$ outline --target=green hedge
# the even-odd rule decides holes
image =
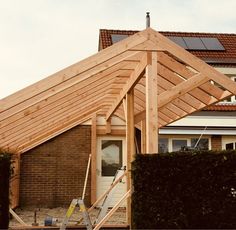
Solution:
[[[0,149],[0,229],[8,229],[9,219],[9,183],[11,172],[11,154],[10,154],[7,152]]]
[[[154,154],[138,155],[132,165],[132,174],[134,190],[132,197],[132,229],[232,229],[236,229],[236,152],[220,152],[207,151],[203,152],[180,152],[165,154]]]

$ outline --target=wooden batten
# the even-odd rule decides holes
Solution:
[[[126,140],[127,160],[127,173],[128,171],[127,178],[127,191],[128,191],[132,188],[131,175],[131,162],[133,161],[135,153],[135,145],[134,140],[135,136],[134,117],[134,90],[132,90],[126,94],[126,110],[127,114],[126,123]],[[130,226],[131,224],[131,198],[128,198],[127,201],[127,221]]]
[[[93,204],[96,200],[96,191],[97,185],[96,176],[97,152],[97,117],[95,113],[92,118],[91,133],[91,203]]]
[[[158,112],[157,103],[157,93],[158,95],[157,88],[157,53],[153,52],[148,54],[148,64],[146,68],[146,152],[149,153],[157,153],[158,151],[158,115],[157,110]]]

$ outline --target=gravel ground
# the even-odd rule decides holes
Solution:
[[[20,218],[28,225],[32,225],[33,222],[34,224],[34,215],[35,209],[37,212],[37,222],[39,226],[44,226],[45,224],[45,219],[48,217],[52,217],[58,219],[54,226],[60,226],[63,219],[67,210],[67,208],[63,208],[59,207],[60,208],[55,208],[51,209],[43,208],[38,209],[36,208],[19,208],[15,210],[15,211]],[[106,223],[107,224],[126,224],[126,213],[124,209],[118,209],[111,217]],[[76,208],[71,218],[71,221],[75,221],[70,223],[71,225],[76,224],[76,221],[78,221],[82,216],[81,212],[79,212],[79,208]],[[90,217],[93,223],[95,220],[98,212],[97,208],[90,213]],[[13,217],[10,222],[10,227],[15,226],[19,226],[20,224],[21,223],[17,222]]]

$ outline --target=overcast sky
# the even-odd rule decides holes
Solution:
[[[114,29],[141,30],[145,29],[145,15],[148,10],[151,14],[151,27],[156,30],[161,31],[176,31],[201,32],[236,33],[236,0],[0,0],[0,98],[7,96],[60,70],[97,52],[99,29]]]

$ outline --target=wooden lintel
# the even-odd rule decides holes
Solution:
[[[96,189],[97,185],[96,178],[97,153],[97,117],[95,113],[92,118],[91,133],[91,203],[93,204],[96,200]]]
[[[127,173],[128,171],[127,178],[127,191],[131,189],[132,188],[131,175],[131,163],[134,157],[135,151],[135,147],[134,140],[135,136],[134,129],[135,131],[134,122],[134,90],[132,90],[126,94],[126,109],[127,113],[126,126],[126,141],[127,161]],[[131,200],[129,197],[127,200],[127,221],[130,226],[131,226]]]
[[[146,152],[149,153],[157,153],[158,151],[158,113],[157,102],[158,104],[157,97],[158,92],[157,79],[157,53],[153,52],[149,53],[151,60],[149,64],[147,65],[146,70]]]
[[[110,135],[115,136],[125,136],[126,134],[126,133],[125,129],[112,129]],[[98,136],[107,135],[106,130],[106,128],[101,128],[103,129],[97,129],[97,134]]]

